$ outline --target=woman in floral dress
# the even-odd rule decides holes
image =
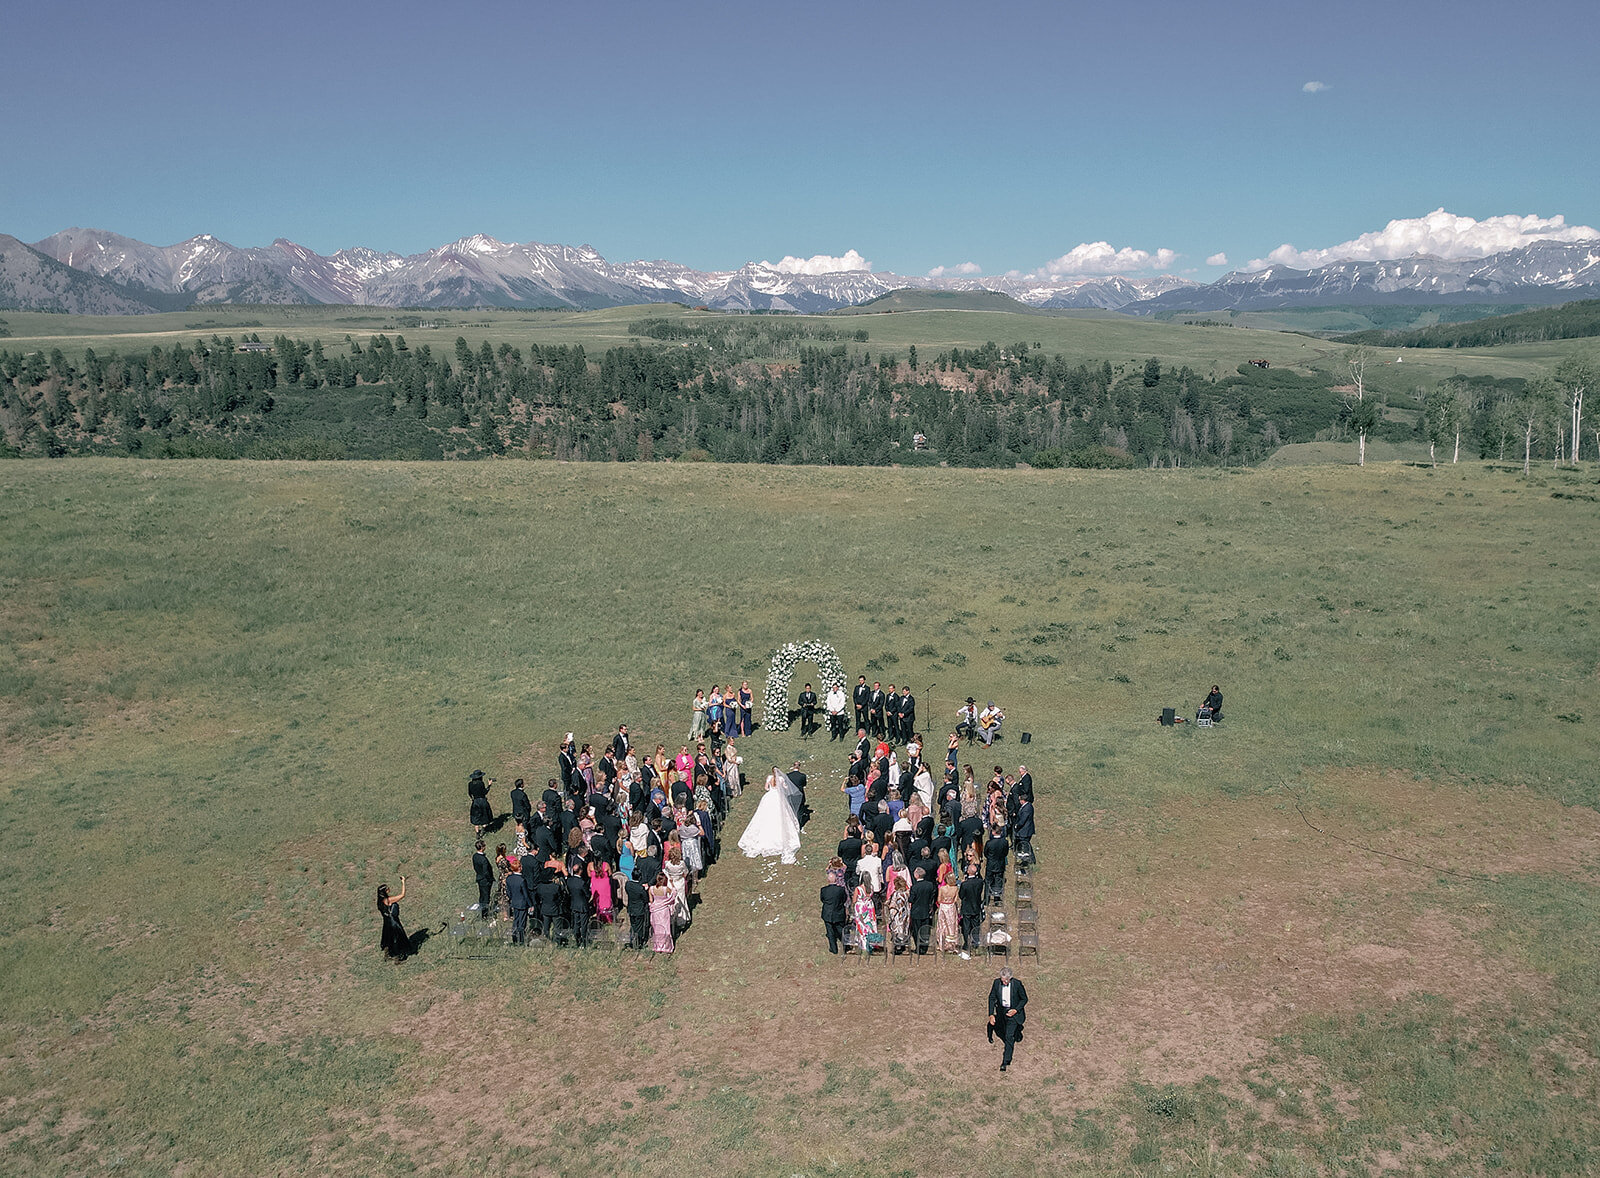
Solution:
[[[873,948],[883,946],[883,937],[879,931],[877,916],[870,884],[864,878],[857,886],[854,893],[852,907],[859,943],[863,951],[868,952]]]

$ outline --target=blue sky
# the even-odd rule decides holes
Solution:
[[[285,236],[323,252],[356,244],[411,253],[478,231],[507,240],[588,243],[613,260],[664,257],[703,269],[856,250],[877,269],[912,274],[971,262],[988,274],[1079,266],[1084,242],[1135,252],[1088,265],[1215,275],[1283,246],[1326,248],[1440,208],[1477,220],[1511,213],[1600,225],[1600,161],[1593,112],[1600,107],[1600,10],[1592,3],[1259,3],[981,4],[278,3],[267,5],[65,3],[13,5],[4,20],[8,64],[0,79],[0,230],[31,241],[72,225],[101,227],[164,245],[207,231],[244,246]]]

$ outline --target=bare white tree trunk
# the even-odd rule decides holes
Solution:
[[[1531,440],[1533,435],[1534,425],[1534,420],[1530,417],[1525,428],[1525,448],[1524,471],[1525,476],[1530,473],[1531,453]]]
[[[1452,464],[1458,464],[1459,460],[1461,432],[1458,427],[1455,433],[1454,452]]]
[[[1357,407],[1364,405],[1364,371],[1367,360],[1367,353],[1365,347],[1359,347],[1348,357],[1348,365],[1354,388],[1354,402]],[[1361,423],[1358,429],[1358,465],[1364,467],[1365,462],[1366,432],[1365,424]]]
[[[1430,463],[1432,467],[1436,468],[1437,464],[1435,453],[1435,443],[1430,439]]]
[[[1579,447],[1581,432],[1581,422],[1584,393],[1581,388],[1574,392],[1572,399],[1572,439],[1571,462],[1576,465],[1579,458]]]

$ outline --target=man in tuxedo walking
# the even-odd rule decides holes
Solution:
[[[847,912],[848,891],[842,886],[831,881],[820,889],[821,909],[821,918],[825,928],[830,954],[838,954],[843,938]]]
[[[1013,978],[1009,966],[1002,966],[1000,974],[992,984],[988,1000],[988,1038],[991,1043],[997,1034],[1002,1038],[1004,1049],[1000,1071],[1006,1071],[1012,1062],[1015,1042],[1022,1037],[1027,999],[1026,991],[1021,980]]]

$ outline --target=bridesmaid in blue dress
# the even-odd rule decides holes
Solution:
[[[753,694],[748,681],[744,681],[741,686],[738,697],[739,703],[739,736],[750,736],[753,731]]]

